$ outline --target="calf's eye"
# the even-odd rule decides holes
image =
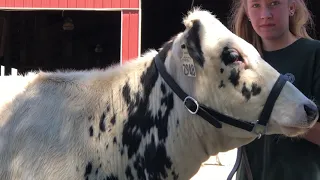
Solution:
[[[224,48],[222,52],[221,57],[222,61],[226,66],[231,64],[237,61],[239,61],[243,62],[243,60],[241,56],[240,55],[237,50],[230,48]]]

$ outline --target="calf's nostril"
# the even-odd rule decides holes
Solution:
[[[315,107],[311,105],[304,105],[304,108],[306,112],[308,119],[307,117],[308,121],[309,122],[310,122],[314,120],[315,120],[315,117],[316,119],[318,113],[318,109]]]

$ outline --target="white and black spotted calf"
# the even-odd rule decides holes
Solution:
[[[246,144],[256,138],[255,134],[224,124],[222,129],[217,129],[199,117],[191,114],[186,110],[182,102],[173,92],[159,74],[153,59],[158,53],[151,49],[143,56],[122,66],[114,66],[104,70],[95,70],[76,72],[40,72],[28,78],[28,84],[14,97],[13,101],[2,106],[0,114],[0,179],[10,180],[15,179],[51,180],[88,179],[115,180],[150,179],[189,179],[197,172],[202,162],[212,155]],[[258,118],[267,97],[279,73],[263,61],[256,50],[249,44],[233,34],[208,12],[196,8],[184,18],[185,30],[163,46],[160,56],[164,60],[167,70],[180,86],[184,90],[200,102],[216,110],[234,117],[254,122]],[[305,132],[313,125],[318,115],[310,111],[317,107],[291,84],[286,83],[275,105],[268,128],[268,134],[278,133],[290,136],[295,136]],[[188,65],[194,64],[195,70],[186,77],[181,58],[183,52],[194,58]],[[304,110],[305,105],[309,107],[308,113]]]

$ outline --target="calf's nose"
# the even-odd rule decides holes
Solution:
[[[305,103],[304,108],[307,115],[307,119],[309,123],[313,121],[314,121],[318,114],[318,108],[312,105],[306,105]]]

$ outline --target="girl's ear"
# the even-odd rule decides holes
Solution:
[[[291,0],[290,2],[289,0],[289,15],[292,16],[294,15],[296,8],[296,4],[295,0]]]
[[[251,21],[249,16],[248,15],[246,11],[244,11],[244,16],[247,17],[248,21]]]
[[[245,15],[250,22],[250,18],[248,14],[247,9],[246,7],[243,7],[243,8],[244,17]],[[243,6],[246,6],[244,3]]]

